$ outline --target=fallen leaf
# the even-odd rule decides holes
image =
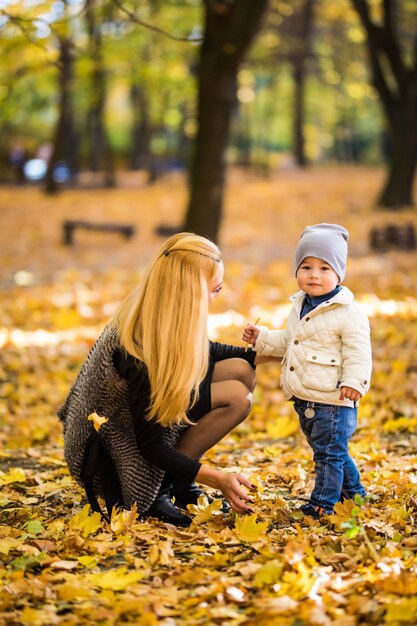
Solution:
[[[197,505],[188,505],[187,508],[193,516],[192,523],[196,525],[200,525],[212,520],[214,516],[218,514],[221,511],[222,503],[220,499],[216,497],[210,504],[205,494],[198,497]]]
[[[85,505],[82,510],[82,511],[74,515],[72,519],[69,522],[69,527],[73,530],[77,531],[81,531],[83,536],[86,537],[89,535],[94,534],[97,530],[101,528],[102,524],[100,513],[96,512],[91,513],[90,505]]]
[[[6,485],[17,482],[24,482],[26,479],[26,475],[25,471],[21,468],[16,467],[11,469],[6,473],[0,472],[0,485]]]
[[[145,573],[141,571],[134,571],[128,572],[126,567],[120,567],[122,568],[107,571],[102,573],[87,575],[87,580],[94,586],[103,589],[107,589],[115,591],[120,591],[144,578]]]
[[[109,420],[108,419],[108,418],[100,416],[95,412],[94,412],[88,416],[88,420],[93,422],[93,425],[96,431],[99,431],[100,427]]]
[[[236,536],[242,541],[249,543],[264,540],[266,531],[268,527],[268,522],[257,522],[258,515],[255,513],[251,515],[236,516],[235,525]]]

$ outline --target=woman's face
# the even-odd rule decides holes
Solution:
[[[224,266],[222,262],[220,262],[217,269],[216,273],[212,280],[208,284],[208,291],[209,307],[214,299],[219,295],[222,288],[222,284],[224,275]]]

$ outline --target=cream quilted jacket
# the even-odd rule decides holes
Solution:
[[[295,397],[305,400],[330,404],[352,406],[352,401],[339,399],[340,387],[347,386],[356,389],[363,395],[368,391],[372,367],[372,360],[369,323],[366,315],[359,305],[354,302],[354,296],[348,288],[343,287],[334,297],[316,307],[300,320],[300,313],[305,293],[301,291],[290,298],[294,305],[290,313],[285,330],[271,330],[262,326],[254,348],[259,354],[284,357],[281,369],[281,385],[287,399]]]

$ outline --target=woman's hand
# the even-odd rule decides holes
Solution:
[[[201,482],[209,486],[219,489],[233,510],[239,513],[254,512],[249,503],[253,503],[253,498],[247,492],[246,487],[250,490],[255,488],[246,477],[241,474],[231,473],[221,471],[202,465],[196,477],[196,481]]]
[[[253,324],[247,324],[244,329],[242,337],[242,340],[254,346],[256,343],[257,338],[260,332],[260,328],[257,326]]]
[[[253,499],[242,486],[243,485],[250,489],[253,489],[253,485],[241,474],[228,473],[224,472],[220,481],[218,487],[233,510],[239,513],[253,512],[253,508],[248,503],[254,503]]]

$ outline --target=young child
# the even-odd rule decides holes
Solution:
[[[323,223],[307,227],[302,234],[295,252],[295,274],[300,291],[291,298],[293,305],[285,330],[274,330],[249,324],[244,330],[243,340],[251,343],[260,355],[282,357],[281,384],[287,399],[291,399],[298,414],[302,430],[313,450],[316,477],[315,484],[309,503],[300,507],[304,513],[317,519],[322,515],[331,514],[335,503],[346,498],[351,499],[357,494],[363,497],[367,494],[361,483],[359,473],[348,452],[348,443],[357,428],[357,402],[368,391],[372,365],[369,322],[364,312],[354,301],[354,296],[348,288],[340,285],[345,276],[348,232],[341,225]]]

